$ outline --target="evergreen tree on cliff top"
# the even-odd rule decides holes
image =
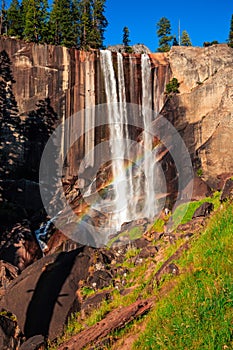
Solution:
[[[1,35],[6,34],[7,28],[7,23],[6,16],[7,12],[5,8],[5,0],[1,0],[0,17],[0,33]]]
[[[10,6],[7,11],[7,25],[8,29],[7,32],[9,36],[15,36],[21,38],[22,38],[24,27],[23,29],[22,14],[22,9],[18,0],[12,0]]]
[[[24,38],[29,41],[39,43],[37,42],[42,42],[42,43],[46,41],[47,33],[47,23],[48,15],[47,11],[48,5],[47,0],[25,0],[22,2],[23,10],[24,29],[23,34]]]
[[[49,43],[56,45],[62,45],[70,47],[72,46],[76,46],[77,40],[77,29],[75,25],[74,10],[74,6],[72,6],[72,2],[69,0],[55,0],[53,4],[48,27],[49,27],[48,34],[49,32],[49,40],[48,38]]]
[[[129,31],[128,27],[124,27],[123,30],[123,38],[122,42],[123,40],[123,45],[126,47],[128,47],[130,42],[129,35]]]
[[[229,34],[228,45],[233,48],[233,14],[231,18],[230,30]]]
[[[181,45],[184,46],[192,46],[192,44],[189,36],[186,30],[185,29],[182,33],[181,40]]]
[[[108,22],[104,14],[105,10],[105,4],[106,0],[80,0],[79,3],[80,22],[79,23],[80,35],[78,45],[78,47],[86,49],[91,48],[98,49],[103,48],[104,32],[108,24]]]
[[[90,43],[89,44],[91,48],[99,49],[104,47],[103,46],[104,36],[104,32],[107,26],[108,26],[108,22],[104,14],[105,8],[105,0],[93,0],[92,3],[92,27],[90,39]]]
[[[89,48],[89,44],[91,40],[92,34],[91,35],[92,29],[92,14],[91,1],[87,0],[80,0],[78,6],[80,17],[79,27],[80,33],[78,40],[78,48],[83,49],[87,49]]]
[[[171,47],[171,43],[170,43],[173,38],[173,37],[171,34],[171,26],[170,22],[166,17],[162,17],[157,24],[157,34],[160,39],[159,40],[159,46],[158,51],[161,52],[167,52],[169,51]]]

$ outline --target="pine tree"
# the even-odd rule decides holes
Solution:
[[[90,47],[90,43],[92,40],[92,32],[93,26],[92,11],[91,4],[89,0],[81,0],[79,4],[80,16],[80,35],[78,47],[81,49],[87,49]]]
[[[78,47],[81,49],[88,49],[90,48],[99,49],[103,48],[104,32],[108,24],[108,22],[104,14],[105,8],[105,4],[106,0],[79,0],[78,5],[79,20],[78,31],[79,35],[78,38]]]
[[[123,30],[123,45],[126,47],[128,47],[130,42],[129,35],[129,31],[128,27],[124,27]]]
[[[181,37],[181,45],[184,46],[192,46],[192,45],[189,35],[186,30],[183,30]]]
[[[1,35],[6,34],[7,30],[6,13],[5,4],[5,0],[1,0],[0,17],[0,33]]]
[[[49,37],[49,43],[57,45],[62,45],[70,47],[76,46],[77,42],[77,27],[75,26],[75,22],[74,14],[76,9],[70,0],[55,0],[53,4],[48,27]]]
[[[230,30],[229,34],[228,45],[233,48],[233,14],[231,18]]]
[[[173,36],[169,34],[171,34],[171,27],[170,22],[167,18],[163,17],[162,17],[157,24],[157,34],[160,39],[159,42],[159,46],[158,51],[162,52],[166,52],[170,50],[171,46],[171,44],[170,43],[173,38]]]
[[[104,14],[105,8],[105,0],[92,0],[92,26],[90,35],[90,39],[89,46],[92,48],[98,49],[103,48],[104,34],[105,28],[107,27],[108,23],[108,22]]]
[[[47,0],[25,0],[23,4],[23,8],[25,24],[24,27],[23,35],[26,40],[33,42],[46,42],[47,24],[48,15],[47,11],[48,5]]]
[[[19,117],[17,103],[14,96],[12,88],[13,83],[15,83],[11,69],[11,62],[8,55],[5,51],[0,51],[0,74],[1,78],[0,85],[0,127],[1,131],[0,136],[0,175],[5,175],[9,177],[21,162],[22,148],[23,139],[21,125],[21,121]]]
[[[176,38],[176,36],[174,36],[173,39],[172,46],[179,46],[179,44]]]
[[[20,5],[18,0],[12,0],[10,6],[7,11],[7,28],[8,26],[7,34],[10,36],[15,36],[21,38],[22,38],[23,32],[22,12],[22,9]]]

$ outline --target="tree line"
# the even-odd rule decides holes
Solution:
[[[2,2],[0,21],[0,34],[3,35],[13,36],[30,42],[51,44],[56,45],[63,45],[69,47],[75,47],[81,49],[87,49],[92,48],[99,49],[103,47],[104,36],[104,32],[108,24],[108,22],[104,14],[105,10],[105,4],[106,0],[54,0],[49,8],[47,0],[16,0],[12,0],[8,9],[5,9],[4,2]]]
[[[171,34],[172,30],[170,20],[163,16],[156,24],[156,29],[157,29],[156,33],[159,39],[159,46],[157,50],[159,52],[168,52],[172,46],[193,46],[189,35],[187,31],[183,30],[178,40],[177,40],[176,36]],[[130,42],[129,35],[129,28],[124,26],[123,31],[123,37],[122,42],[125,48],[125,52],[132,52],[128,42]],[[231,18],[229,36],[227,42],[229,46],[233,48],[233,14]],[[209,46],[220,43],[216,39],[211,42],[204,42],[202,46]]]

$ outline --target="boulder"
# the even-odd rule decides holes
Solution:
[[[23,331],[27,339],[39,334],[45,337],[49,336],[52,340],[62,333],[63,328],[71,313],[80,310],[80,304],[76,294],[78,287],[79,281],[87,279],[90,257],[93,252],[88,248],[83,247],[67,253],[63,252],[58,254],[47,256],[37,261],[26,269],[8,286],[5,294],[0,302],[0,309],[3,308],[7,310],[11,310],[17,317],[20,329]]]
[[[213,204],[208,202],[204,202],[200,207],[198,207],[194,213],[192,218],[205,217],[209,215],[214,208],[214,205]]]
[[[30,338],[20,346],[19,350],[45,350],[46,348],[45,340],[43,336],[41,335],[37,335]]]
[[[229,178],[225,183],[224,187],[223,188],[220,200],[222,202],[233,198],[233,179],[231,178]]]
[[[76,249],[68,252],[62,252],[45,256],[28,267],[7,286],[5,293],[0,301],[0,308],[9,310],[17,316],[19,326],[27,339],[31,338],[39,334],[52,340],[61,335],[64,327],[72,313],[81,311],[82,302],[83,300],[80,291],[81,286],[88,286],[96,290],[107,287],[111,284],[114,275],[119,272],[119,267],[115,272],[113,263],[115,256],[114,250],[108,249],[96,249],[85,246],[81,246]],[[89,300],[93,305],[97,304],[102,297],[101,295]],[[84,312],[88,308],[86,300],[83,307]]]
[[[18,268],[7,262],[0,260],[0,296],[4,293],[7,287],[10,282],[11,281],[18,276]]]
[[[182,194],[185,198],[186,193],[189,191],[191,185],[193,186],[192,197],[189,199],[193,200],[198,201],[210,195],[211,193],[211,189],[209,186],[201,177],[195,176],[182,192]]]

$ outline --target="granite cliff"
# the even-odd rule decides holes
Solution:
[[[213,187],[218,185],[217,178],[226,173],[230,173],[232,168],[232,104],[232,49],[225,45],[214,45],[206,48],[190,47],[175,47],[167,54],[150,54],[153,69],[159,78],[159,93],[162,97],[159,107],[181,133],[197,167],[201,172],[204,179]],[[15,39],[1,38],[0,43],[0,51],[5,50],[12,64],[12,70],[14,79],[13,90],[18,106],[20,117],[26,116],[28,112],[34,110],[38,101],[48,98],[51,106],[60,120],[67,118],[75,113],[93,105],[106,102],[103,85],[103,77],[101,72],[99,55],[99,51],[83,52],[72,49],[27,43]],[[140,55],[133,55],[123,54],[124,65],[127,90],[127,101],[133,103],[140,103],[141,99],[140,62]],[[94,135],[82,136],[76,146],[75,152],[70,155],[69,166],[70,176],[85,153],[106,136],[104,130],[97,130]],[[180,83],[180,93],[168,100],[164,93],[169,77],[176,77]],[[89,123],[83,111],[81,115],[84,135],[85,126]],[[129,59],[133,62],[133,71],[129,72]],[[156,105],[156,94],[154,93],[153,105]]]
[[[130,287],[123,289],[131,272],[147,258],[148,267],[146,275],[154,276],[147,291],[151,292],[151,285],[159,284],[164,273],[179,274],[179,270],[174,263],[189,246],[188,240],[205,226],[205,217],[216,198],[207,198],[211,203],[203,203],[207,190],[220,188],[224,179],[232,175],[232,122],[233,98],[232,49],[225,45],[215,45],[205,48],[175,47],[167,54],[149,54],[149,77],[147,87],[142,72],[142,63],[148,59],[138,54],[121,54],[123,71],[126,101],[138,105],[143,105],[143,90],[151,90],[148,99],[152,108],[171,122],[182,136],[191,156],[195,173],[200,175],[194,179],[194,197],[202,201],[193,203],[193,221],[180,226],[176,232],[169,225],[169,215],[165,212],[160,213],[159,221],[149,222],[147,218],[124,223],[119,235],[113,237],[113,245],[110,249],[85,247],[64,237],[63,233],[49,224],[46,251],[39,243],[36,229],[47,220],[39,195],[38,168],[43,148],[49,136],[60,121],[71,120],[71,116],[79,111],[80,138],[72,147],[65,161],[63,184],[65,193],[75,212],[81,214],[84,207],[79,189],[90,184],[89,172],[95,162],[95,157],[89,157],[86,172],[77,180],[77,172],[82,159],[95,146],[109,138],[109,128],[104,126],[94,129],[94,116],[91,112],[91,107],[105,103],[110,99],[106,92],[105,80],[100,51],[81,52],[74,49],[34,44],[2,37],[0,41],[0,86],[1,134],[0,138],[1,152],[1,196],[0,214],[1,222],[0,235],[0,305],[3,310],[0,314],[2,341],[12,345],[12,350],[28,338],[22,349],[32,348],[33,342],[44,343],[44,338],[54,339],[62,333],[63,328],[72,312],[89,313],[91,308],[98,308],[102,300],[111,299],[112,290],[104,291],[100,290],[111,285],[126,296],[138,288],[137,283],[143,286],[144,270],[135,286],[130,277]],[[176,198],[176,180],[178,175],[168,150],[161,148],[158,157],[161,162],[171,199]],[[109,314],[116,322],[116,327],[148,311],[155,300],[140,301],[142,290],[139,288],[138,301],[122,311],[123,318]],[[112,170],[107,163],[99,172],[96,180],[97,186],[103,196]],[[112,53],[114,73],[113,78],[117,93],[115,97],[120,98],[119,53]],[[179,82],[179,93],[166,94],[166,85],[174,76]],[[166,248],[180,238],[183,244],[164,262]],[[142,128],[129,128],[129,134],[139,144],[143,141]],[[75,126],[70,122],[62,137],[62,146],[68,140]],[[100,330],[92,330],[82,336],[86,339]],[[124,262],[130,262],[130,271],[121,267]],[[155,275],[154,271],[156,262],[163,263]],[[98,293],[91,296],[83,295],[90,290]],[[230,178],[229,192],[232,199],[232,182]],[[12,328],[12,334],[8,334],[7,321]],[[153,145],[160,146],[160,141],[154,138]],[[201,203],[201,214],[194,211]],[[18,319],[18,327],[13,316],[9,311],[13,312]],[[65,213],[66,224],[73,227]],[[92,220],[100,221],[104,219],[100,215]],[[131,241],[132,229],[137,238]],[[52,163],[48,163],[48,168],[54,167]],[[104,329],[103,334],[113,329]],[[189,186],[188,176],[185,185]],[[92,130],[85,134],[88,127]],[[56,197],[52,205],[56,206]],[[24,333],[24,338],[17,327]]]

